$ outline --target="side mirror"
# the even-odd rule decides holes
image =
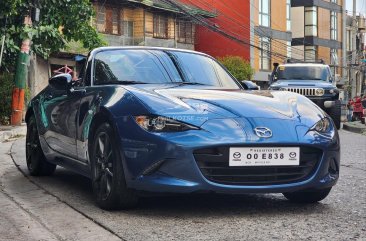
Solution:
[[[242,86],[245,90],[259,90],[259,86],[254,83],[254,82],[246,80],[244,80],[240,81],[240,82]]]
[[[63,91],[68,91],[71,87],[72,80],[72,76],[69,74],[61,74],[54,76],[49,79],[49,85],[53,88],[57,90]]]

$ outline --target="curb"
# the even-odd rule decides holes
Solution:
[[[20,126],[6,127],[6,130],[0,131],[0,142],[3,142],[8,140],[16,136],[20,135],[25,136],[27,130],[25,125]]]
[[[364,126],[363,128],[361,123],[359,126],[352,125],[348,123],[344,123],[343,125],[343,129],[348,131],[361,134],[366,133],[366,125],[362,125]]]

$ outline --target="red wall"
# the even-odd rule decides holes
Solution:
[[[224,31],[232,35],[236,34],[235,36],[249,43],[250,37],[250,0],[179,0],[182,2],[189,5],[193,5],[212,12],[217,11],[218,16],[215,18],[207,19],[211,22],[215,23]],[[250,46],[248,45],[239,43],[233,40],[231,40],[202,26],[198,26],[196,30],[196,41],[195,50],[206,53],[215,57],[221,57],[229,55],[233,55],[240,56],[249,61],[250,59]]]

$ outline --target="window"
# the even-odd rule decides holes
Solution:
[[[103,33],[105,32],[105,27],[106,12],[105,12],[106,10],[104,6],[97,6],[96,21],[97,27],[97,31]]]
[[[337,13],[335,11],[331,11],[331,23],[330,27],[331,37],[332,40],[337,40],[338,31],[337,24],[338,26],[337,21]]]
[[[331,0],[332,3],[336,3],[337,5],[337,0]]]
[[[118,9],[114,8],[112,10],[112,34],[117,34],[115,35],[119,34],[118,23],[119,16],[119,12]]]
[[[270,27],[270,0],[259,0],[259,25],[267,27]]]
[[[335,49],[331,49],[330,52],[330,64],[333,65],[337,65],[339,64],[338,59],[338,51]]]
[[[123,81],[133,81],[147,83],[167,83],[171,82],[164,68],[158,58],[153,54],[148,51],[142,50],[106,50],[96,54],[94,61],[94,84],[98,85],[105,84],[110,84],[123,83]],[[154,75],[154,79],[150,77]]]
[[[316,46],[305,46],[305,61],[310,60],[310,61],[314,61],[318,58],[316,57],[317,55],[317,50]]]
[[[102,6],[97,6],[96,21],[96,27],[98,32],[103,33],[109,34],[113,34],[117,35],[120,34],[119,29],[119,9],[117,8],[113,8]]]
[[[347,51],[352,51],[353,49],[352,34],[351,30],[347,30],[346,33],[346,47]]]
[[[331,49],[330,54],[330,61],[331,71],[334,76],[336,73],[336,65],[337,67],[339,63],[338,60],[338,54],[337,49]]]
[[[160,15],[154,15],[154,25],[153,36],[157,38],[168,38],[168,18],[164,16]]]
[[[271,68],[271,56],[270,52],[271,50],[271,46],[270,39],[267,37],[260,37],[259,40],[260,44],[259,45],[261,49],[260,50],[260,56],[259,68],[262,70],[270,70]]]
[[[325,81],[329,81],[329,73],[328,69],[325,65],[323,66],[299,66],[293,65],[295,66],[287,66],[284,68],[278,68],[277,71],[277,76],[278,80],[285,79],[291,79],[310,80],[314,80],[316,79]]]
[[[287,41],[286,46],[287,44],[287,58],[291,58],[291,50],[292,52],[291,47],[291,41]]]
[[[134,24],[133,21],[123,21],[123,35],[127,37],[133,37]]]
[[[291,31],[291,0],[287,0],[286,5],[287,10],[286,11],[286,17],[287,31]]]
[[[190,44],[193,44],[194,42],[194,28],[192,23],[191,22],[183,21],[178,21],[177,25],[178,33],[178,42]]]
[[[305,7],[305,36],[317,36],[317,30],[318,32],[317,25],[317,7]]]

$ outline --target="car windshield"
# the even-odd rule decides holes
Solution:
[[[148,50],[124,49],[126,50],[108,50],[102,51],[96,54],[94,60],[94,84],[98,85],[105,84],[136,84],[141,83],[148,84],[171,83],[180,83],[196,85],[206,85],[231,89],[240,89],[235,80],[226,71],[223,67],[214,60],[203,55],[192,53],[178,51]]]
[[[328,70],[325,66],[279,66],[276,74],[277,80],[316,80],[329,81],[330,78]]]

